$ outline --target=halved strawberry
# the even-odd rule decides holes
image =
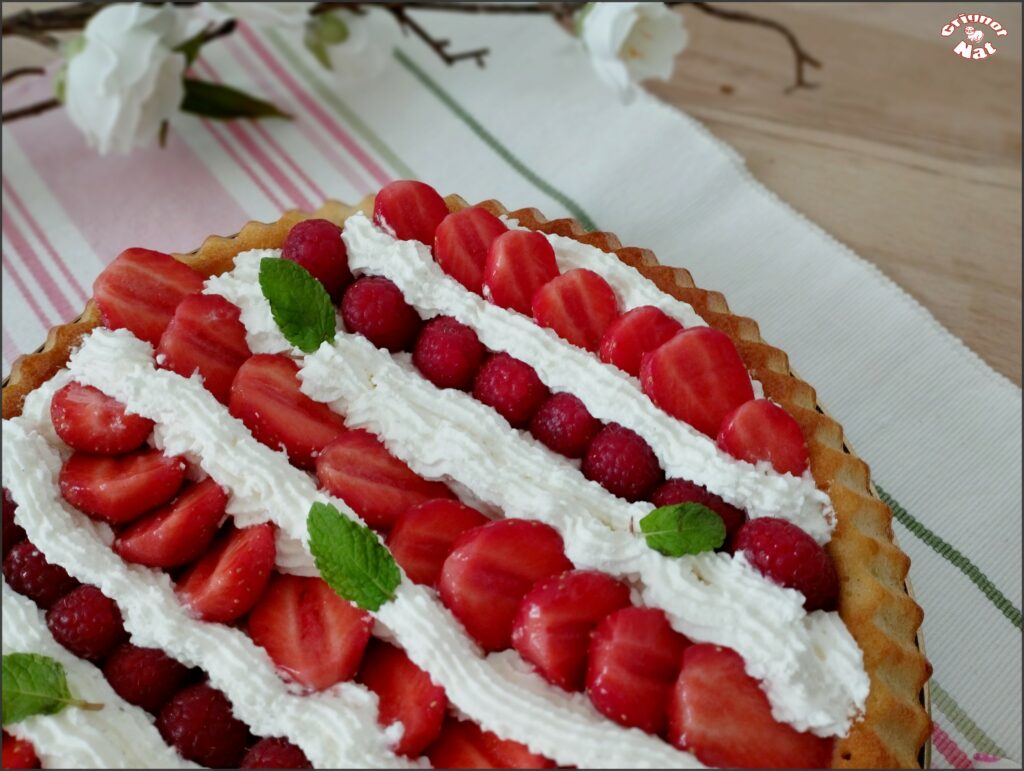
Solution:
[[[645,354],[656,349],[676,335],[683,328],[682,324],[657,307],[651,306],[642,306],[632,309],[618,317],[606,330],[600,344],[599,355],[602,361],[613,365],[637,378],[640,373],[642,358]]]
[[[583,690],[591,632],[607,615],[631,604],[629,587],[601,572],[574,570],[538,582],[523,599],[519,607],[512,635],[512,645],[526,661],[531,662],[545,679],[567,690]]]
[[[269,580],[276,556],[274,526],[268,522],[249,527],[230,530],[219,538],[208,552],[182,576],[177,585],[178,598],[188,607],[195,616],[205,621],[229,623],[239,618],[249,611],[261,597]]]
[[[549,576],[562,573],[573,567],[564,554],[562,537],[547,524],[519,519],[492,522],[464,533],[457,541],[444,563],[439,584],[439,592],[444,603],[466,628],[468,633],[487,651],[501,650],[510,647],[513,623],[521,600],[536,582]]]
[[[211,543],[225,515],[227,495],[212,479],[208,478],[189,486],[173,501],[135,522],[117,535],[112,545],[113,550],[128,562],[164,568],[181,566],[199,557]]]
[[[554,251],[550,243],[544,235],[536,231],[511,230],[500,235],[491,244],[486,261],[483,282],[483,295],[498,306],[511,309],[527,315],[532,314],[532,299],[538,290],[559,275]]]
[[[717,439],[718,446],[734,457],[754,463],[767,460],[779,474],[789,473],[799,477],[808,468],[809,462],[807,446],[801,429],[793,417],[782,408],[766,399],[758,399],[743,403],[724,418]]]
[[[754,398],[752,385],[744,364],[728,336],[710,327],[693,327],[682,331],[654,351],[644,355],[640,374],[643,390],[654,403],[668,414],[686,422],[705,434],[716,436],[725,416],[738,406]]]
[[[439,736],[447,707],[447,700],[444,689],[434,684],[428,674],[415,665],[401,649],[380,640],[373,640],[368,648],[360,670],[358,679],[379,697],[378,722],[383,727],[400,721],[404,728],[401,739],[394,747],[396,754],[417,758]]]
[[[412,180],[398,180],[385,185],[376,195],[374,204],[373,221],[380,227],[392,233],[396,238],[404,240],[417,240],[427,245],[433,244],[435,230],[449,212],[444,200],[436,190],[423,182]]]
[[[111,329],[126,328],[136,336],[156,346],[171,319],[178,304],[185,296],[201,292],[204,280],[203,276],[188,266],[167,254],[140,248],[131,248],[124,251],[103,270],[93,284],[93,296],[100,310],[104,325]]]
[[[343,419],[326,405],[313,400],[301,391],[296,363],[284,355],[254,355],[239,368],[232,385],[229,403],[229,412],[243,422],[257,440],[274,449],[283,449],[294,464],[306,469],[312,469],[317,456],[324,447],[345,431]]]
[[[181,301],[157,348],[157,361],[160,366],[187,377],[198,371],[206,388],[221,402],[227,404],[232,383],[238,368],[252,355],[246,340],[245,329],[240,320],[240,309],[221,296],[200,294],[187,297]]]
[[[316,461],[316,473],[322,487],[348,504],[356,514],[372,527],[381,530],[389,529],[398,517],[410,507],[435,498],[452,498],[452,493],[444,483],[425,480],[412,471],[405,463],[391,455],[377,438],[365,430],[346,430],[323,449]]]
[[[180,487],[185,477],[186,465],[181,458],[166,456],[157,449],[147,449],[116,457],[112,457],[75,452],[64,464],[60,473],[60,489],[65,500],[80,511],[113,524],[127,523],[171,499]]]
[[[448,717],[445,722],[439,738],[427,751],[427,756],[434,768],[460,769],[488,769],[511,768],[520,769],[543,768],[553,768],[555,764],[543,756],[531,753],[526,746],[514,741],[501,739],[471,722]]]
[[[579,347],[592,351],[597,351],[605,332],[619,315],[618,302],[611,287],[599,274],[587,269],[573,269],[550,281],[538,290],[532,299],[532,314],[537,323],[554,331],[562,338]]]
[[[481,290],[488,253],[493,241],[508,230],[498,218],[480,207],[471,207],[448,215],[437,228],[434,238],[434,257],[439,266],[447,273],[468,289],[479,294]]]
[[[678,675],[683,653],[689,643],[685,637],[672,629],[663,611],[654,608],[628,607],[614,612],[598,625],[592,636],[587,669],[587,692],[596,708],[612,720],[626,726],[636,727],[653,734],[661,734],[666,727],[668,697]]]
[[[51,402],[50,414],[55,431],[64,442],[74,449],[95,454],[122,454],[136,449],[142,445],[154,427],[153,421],[136,414],[129,414],[123,404],[93,387],[72,381],[56,392]]]
[[[486,524],[488,520],[483,514],[453,499],[435,499],[411,507],[400,515],[389,532],[386,543],[393,556],[412,581],[422,584],[433,585],[437,583],[445,560],[459,536],[470,529]]]
[[[322,578],[275,574],[265,592],[253,609],[248,620],[248,633],[255,642],[265,649],[279,669],[290,679],[307,688],[319,691],[351,678],[356,674],[371,632],[372,620],[368,614],[342,599]]]
[[[756,680],[747,675],[742,658],[733,650],[709,644],[690,645],[682,657],[683,665],[669,702],[669,739],[678,747],[692,752],[705,765],[726,768],[826,768],[831,764],[832,740],[797,731],[789,725],[776,722],[772,716],[769,702]]]

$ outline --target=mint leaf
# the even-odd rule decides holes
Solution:
[[[46,715],[56,714],[70,705],[85,709],[101,709],[103,705],[93,704],[76,699],[71,695],[63,666],[54,659],[36,654],[15,653],[2,656],[2,724],[7,725],[37,714]]]
[[[722,518],[709,508],[699,503],[689,502],[662,507],[654,510],[638,522],[648,544],[653,549],[663,554],[676,557],[715,549],[723,546],[726,535],[726,529]]]
[[[331,504],[313,503],[307,518],[310,548],[321,576],[337,594],[365,610],[376,611],[386,602],[394,598],[394,592],[401,580],[400,572],[392,555],[370,529],[344,516]]]
[[[334,341],[336,329],[336,313],[325,287],[303,267],[292,261],[279,258],[262,258],[260,265],[259,282],[264,296],[269,302],[274,320],[287,340],[306,353],[312,353],[324,342]]]
[[[203,81],[191,78],[184,78],[185,95],[180,107],[182,111],[215,119],[252,118],[274,117],[278,118],[291,119],[290,115],[282,111],[272,103],[252,96],[242,91],[226,85]]]

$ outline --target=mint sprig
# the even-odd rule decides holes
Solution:
[[[375,611],[395,596],[395,591],[401,580],[401,574],[393,557],[370,529],[344,516],[332,504],[314,503],[310,509],[307,520],[310,548],[321,576],[336,593],[364,610]]]
[[[334,341],[336,329],[336,313],[329,296],[322,283],[315,278],[304,268],[293,261],[277,258],[262,258],[260,265],[259,281],[263,295],[269,302],[274,320],[287,340],[305,353],[312,353],[324,342]]]
[[[718,514],[702,504],[689,502],[662,507],[654,510],[640,520],[639,525],[648,545],[653,549],[667,556],[676,557],[716,549],[724,545],[726,534],[725,524]]]
[[[64,668],[58,661],[42,655],[25,653],[13,653],[2,656],[2,724],[6,725],[17,722],[34,715],[53,715],[70,706],[91,710],[102,709],[103,705],[86,702],[73,697],[69,689]]]

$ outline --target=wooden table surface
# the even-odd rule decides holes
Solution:
[[[880,268],[918,300],[995,369],[1021,384],[1021,10],[1019,4],[968,3],[721,3],[719,7],[743,9],[784,22],[825,66],[810,73],[819,88],[784,94],[792,78],[793,60],[783,38],[769,30],[714,18],[692,8],[682,10],[692,36],[670,83],[652,82],[649,87],[657,96],[697,117],[744,156],[751,171],[782,198]],[[958,12],[983,12],[999,20],[1011,33],[999,41],[998,54],[982,62],[966,61],[952,53],[952,39],[939,36],[939,29]],[[4,41],[3,69],[44,60],[46,56],[22,41]],[[5,15],[27,4],[3,3]]]

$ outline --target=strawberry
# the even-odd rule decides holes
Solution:
[[[444,563],[438,589],[442,600],[471,635],[485,650],[494,651],[510,647],[513,626],[520,601],[537,581],[573,568],[564,553],[561,535],[551,527],[542,523],[518,519],[509,519],[489,523],[464,533],[457,541]]]
[[[239,309],[221,296],[200,294],[187,297],[179,304],[171,321],[160,340],[156,360],[160,366],[186,377],[198,371],[206,388],[222,403],[228,403],[232,383],[238,368],[252,355],[246,341],[245,329],[241,322]]]
[[[669,700],[669,740],[679,748],[692,752],[704,765],[725,768],[828,768],[831,759],[832,740],[797,731],[791,726],[774,721],[768,700],[756,680],[746,674],[742,658],[733,650],[710,644],[697,644],[689,647],[683,655],[683,666]]]
[[[515,428],[526,426],[549,395],[549,391],[532,367],[506,353],[493,353],[480,369],[474,381],[472,394],[477,400],[493,408]]]
[[[103,270],[93,284],[93,296],[100,310],[104,325],[111,329],[126,328],[137,337],[156,346],[171,319],[178,304],[186,296],[202,291],[204,279],[201,274],[167,254],[140,248],[131,248],[124,251]]]
[[[163,706],[184,684],[189,675],[189,669],[159,649],[139,647],[126,642],[114,650],[107,658],[103,667],[103,674],[115,692],[128,702],[156,714]]]
[[[802,475],[809,465],[807,445],[799,425],[784,409],[766,399],[758,399],[743,403],[725,417],[718,434],[717,444],[732,456],[755,464],[760,461],[768,461],[779,474],[789,473],[797,476]]]
[[[540,407],[531,420],[530,431],[534,437],[552,450],[571,458],[578,458],[583,455],[591,441],[601,428],[601,422],[591,415],[581,400],[571,394],[563,392],[551,395]]]
[[[381,530],[389,529],[401,514],[410,507],[434,498],[452,498],[452,493],[443,482],[425,480],[410,469],[405,463],[391,455],[377,438],[365,430],[347,430],[324,448],[316,462],[316,473],[321,486],[333,495],[345,501],[359,517],[372,527]]]
[[[227,495],[211,478],[196,483],[189,485],[174,500],[130,525],[116,536],[112,545],[113,550],[128,562],[163,568],[177,567],[188,563],[199,557],[208,548],[225,516]]]
[[[450,717],[445,720],[439,739],[427,750],[427,756],[433,768],[462,769],[486,769],[511,768],[516,769],[553,768],[555,764],[543,756],[531,753],[526,746],[514,741],[501,739],[471,722]]]
[[[587,269],[573,269],[550,281],[538,290],[532,300],[532,315],[539,325],[550,328],[561,337],[574,345],[592,351],[597,351],[605,332],[619,315],[618,302],[611,287],[599,274]]]
[[[602,338],[598,352],[602,361],[613,365],[637,378],[640,373],[642,357],[647,353],[656,349],[683,329],[682,324],[655,306],[641,306],[632,309],[618,317],[606,330]]]
[[[93,387],[73,382],[58,390],[51,402],[50,414],[55,431],[64,442],[74,449],[89,453],[115,455],[129,452],[140,447],[152,432],[154,422],[137,414],[128,414],[124,405]]]
[[[590,443],[583,458],[581,469],[586,477],[596,482],[613,494],[630,501],[646,500],[655,487],[663,480],[663,473],[655,453],[646,441],[633,431],[616,423],[609,423],[598,432]]]
[[[61,598],[79,585],[77,580],[70,576],[62,566],[48,562],[43,554],[29,540],[23,540],[13,546],[3,562],[3,576],[9,587],[16,592],[29,598],[42,609],[48,609]]]
[[[512,635],[512,646],[548,681],[567,690],[583,690],[591,632],[610,613],[630,605],[629,587],[605,574],[594,571],[573,570],[538,582],[523,599],[519,607]]]
[[[165,456],[160,450],[148,449],[117,457],[109,457],[75,452],[64,464],[60,473],[60,489],[65,500],[80,511],[113,524],[124,524],[137,518],[147,511],[170,500],[178,490],[184,480],[186,465],[181,458]]]
[[[310,219],[295,224],[289,232],[282,249],[282,258],[295,262],[304,268],[321,283],[335,303],[339,300],[344,289],[353,279],[349,268],[346,248],[342,236],[342,229],[337,225],[325,219]]]
[[[722,332],[706,327],[695,327],[684,330],[652,352],[644,355],[640,375],[643,390],[654,403],[668,414],[686,422],[709,436],[716,436],[725,416],[739,405],[754,398],[752,385],[745,367],[731,340]]]
[[[233,716],[231,704],[222,692],[204,682],[184,689],[178,693],[163,707],[157,720],[156,725],[164,739],[186,759],[211,768],[237,768],[250,738],[249,727]]]
[[[448,316],[441,316],[433,319],[424,326],[417,339],[413,353],[413,362],[422,375],[439,388],[451,388],[466,390],[470,387],[483,361],[486,351],[473,329]]]
[[[448,215],[437,227],[433,243],[434,259],[443,270],[472,292],[481,293],[488,254],[493,241],[508,230],[498,218],[480,207],[470,207]]]
[[[26,740],[12,736],[5,731],[2,735],[2,769],[32,769],[40,767],[40,762],[31,743]]]
[[[341,309],[342,318],[347,329],[351,332],[363,335],[375,345],[393,352],[409,350],[417,336],[422,325],[422,320],[414,308],[406,302],[400,289],[388,279],[376,276],[364,276],[349,287],[342,298]]]
[[[291,680],[306,688],[318,691],[352,678],[357,671],[372,630],[372,621],[368,614],[352,605],[337,594],[320,577],[304,577],[276,573],[263,596],[252,610],[248,622],[248,633],[255,642],[265,649],[279,669]]]
[[[609,718],[625,726],[636,727],[653,734],[661,734],[666,727],[668,697],[678,675],[683,653],[690,641],[672,629],[663,611],[653,608],[627,607],[612,613],[598,625],[591,638],[587,668],[587,692],[596,708]]]
[[[95,586],[82,585],[70,592],[59,600],[47,611],[46,618],[48,628],[56,641],[77,656],[95,662],[100,661],[117,646],[128,638],[124,628],[122,616],[116,603]]]
[[[459,536],[470,529],[486,524],[489,520],[481,513],[452,499],[435,499],[418,504],[406,510],[396,520],[387,537],[386,544],[395,559],[412,581],[422,584],[435,585],[440,577],[444,561]]]
[[[2,511],[3,515],[2,524],[2,559],[5,559],[13,547],[25,539],[26,535],[24,531],[15,521],[15,513],[17,505],[7,488],[3,488],[3,494]]]
[[[177,584],[178,597],[194,615],[204,621],[229,623],[243,616],[259,601],[269,580],[276,556],[274,527],[269,522],[249,527],[230,530],[219,538],[210,550],[181,577]]]
[[[434,684],[428,674],[415,665],[401,649],[380,640],[374,640],[368,649],[359,674],[359,681],[376,694],[379,700],[378,721],[381,726],[388,726],[398,721],[405,727],[401,738],[394,748],[395,753],[416,758],[439,736],[445,716],[447,701],[444,689]]]
[[[285,738],[263,738],[251,747],[246,753],[238,767],[243,769],[254,768],[279,769],[310,769],[312,765],[303,751]]]
[[[416,240],[428,245],[433,243],[436,229],[449,212],[446,202],[435,189],[423,182],[412,180],[401,180],[387,184],[377,193],[374,203],[373,220],[376,225],[402,240]]]
[[[720,497],[710,492],[701,486],[683,479],[670,479],[658,487],[651,496],[651,500],[658,508],[676,504],[694,502],[705,506],[719,515],[725,525],[727,533],[725,548],[731,551],[730,545],[734,536],[746,520],[745,512],[727,503]]]
[[[554,251],[550,243],[544,235],[536,231],[511,230],[499,235],[491,244],[485,265],[483,281],[483,295],[494,304],[529,316],[532,312],[532,299],[539,289],[559,275]]]
[[[243,422],[257,440],[274,449],[284,449],[292,463],[305,469],[312,469],[317,456],[324,447],[345,431],[343,419],[326,405],[313,400],[301,392],[298,377],[298,366],[288,357],[281,355],[255,355],[248,359],[238,371],[232,384],[229,405],[229,412]]]

